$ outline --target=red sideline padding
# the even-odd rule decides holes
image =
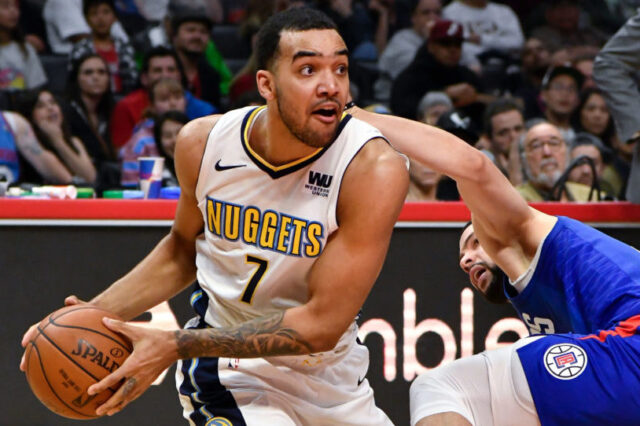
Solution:
[[[177,202],[173,200],[124,200],[102,199],[80,200],[33,200],[0,198],[0,219],[74,219],[97,220],[170,220],[174,218]],[[625,202],[597,203],[535,203],[531,205],[544,212],[555,215],[565,215],[586,222],[635,222],[640,223],[640,206]],[[406,203],[400,215],[399,221],[427,221],[462,222],[470,219],[469,209],[461,202],[434,202],[432,203]]]
[[[177,200],[131,200],[97,199],[59,200],[34,199],[30,200],[20,199],[0,199],[0,219],[56,219],[115,220],[172,220],[175,215]]]

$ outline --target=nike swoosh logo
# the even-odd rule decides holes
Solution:
[[[245,165],[247,164],[233,165],[221,165],[220,162],[222,160],[218,160],[216,164],[215,165],[215,170],[218,171],[223,171],[238,168],[247,166]]]
[[[357,386],[359,386],[363,383],[366,378],[366,377],[361,378],[363,379],[358,378],[357,382]]]

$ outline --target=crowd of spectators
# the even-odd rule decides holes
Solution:
[[[165,156],[165,183],[176,185],[172,159],[176,133],[189,119],[263,102],[255,87],[256,57],[253,51],[255,34],[269,15],[289,7],[313,7],[323,11],[335,21],[349,49],[352,96],[358,105],[383,113],[390,113],[444,128],[483,151],[528,201],[587,201],[640,199],[640,189],[627,186],[640,150],[635,142],[640,134],[628,114],[637,114],[639,108],[616,115],[621,96],[597,75],[618,53],[605,50],[633,20],[640,0],[542,0],[537,2],[468,0],[135,0],[0,0],[0,180],[16,184],[85,184],[101,189],[136,186],[138,156]],[[455,183],[412,160],[408,201],[459,199]],[[614,80],[637,95],[637,86],[622,80],[635,78],[640,70],[640,58],[636,67],[619,71]],[[640,57],[640,47],[628,47],[626,54]]]

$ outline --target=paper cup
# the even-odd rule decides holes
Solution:
[[[140,189],[144,192],[144,199],[159,198],[160,192],[162,185],[162,177],[164,166],[164,157],[138,157],[139,169],[139,181]]]

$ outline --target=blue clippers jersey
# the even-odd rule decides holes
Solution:
[[[640,252],[629,246],[577,221],[564,217],[558,217],[558,221],[544,241],[536,269],[524,291],[510,300],[520,316],[532,333],[563,333],[570,332],[588,334],[600,329],[609,329],[617,323],[640,313]]]

